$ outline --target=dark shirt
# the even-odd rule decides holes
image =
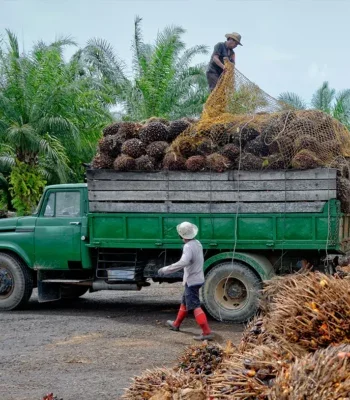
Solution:
[[[210,72],[215,73],[219,75],[223,72],[223,69],[216,64],[213,60],[213,58],[216,54],[219,58],[220,60],[224,65],[224,57],[228,57],[231,62],[234,52],[232,49],[228,49],[225,44],[224,42],[220,42],[215,45],[213,53],[211,57],[210,62],[208,66],[208,70],[206,71]]]

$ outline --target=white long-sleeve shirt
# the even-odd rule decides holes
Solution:
[[[203,268],[204,262],[203,249],[201,243],[197,240],[191,240],[183,245],[183,252],[181,258],[178,262],[162,268],[161,271],[164,275],[167,275],[180,270],[184,268],[183,285],[187,284],[189,286],[200,285],[204,283],[204,273]]]

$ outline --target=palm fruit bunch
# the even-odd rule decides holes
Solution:
[[[136,166],[135,159],[127,155],[123,154],[122,154],[119,156],[114,160],[113,167],[116,171],[131,171],[136,169]]]
[[[214,373],[214,375],[208,378],[209,392],[209,397],[217,400],[230,398],[235,399],[252,399],[267,400],[270,391],[275,382],[276,378],[283,368],[289,368],[290,363],[294,360],[293,356],[276,345],[267,346],[261,345],[243,353],[235,353],[225,359],[224,361]]]
[[[180,155],[178,155],[174,152],[170,152],[165,155],[165,156],[163,160],[163,168],[166,170],[177,171],[186,169],[186,159]]]
[[[176,120],[171,122],[168,129],[168,136],[167,140],[170,142],[174,140],[191,125],[188,121],[184,119],[179,119],[181,120]]]
[[[211,139],[207,138],[201,138],[196,145],[196,152],[199,156],[200,155],[206,156],[218,151],[218,147]]]
[[[214,124],[210,129],[209,133],[209,137],[213,142],[219,146],[222,146],[228,144],[230,140],[230,133],[227,124]]]
[[[133,122],[121,122],[117,134],[121,140],[126,140],[134,138],[137,138],[140,130],[142,126],[141,124]]]
[[[193,172],[197,172],[206,170],[207,162],[205,157],[200,155],[195,155],[197,156],[193,156],[187,159],[185,165],[187,170]]]
[[[193,375],[162,368],[158,368],[156,369],[147,371],[140,376],[133,378],[133,383],[125,392],[121,398],[125,400],[143,400],[147,399],[158,400],[171,400],[175,399],[190,400],[206,400],[206,394],[202,383]]]
[[[111,157],[115,158],[116,157],[120,154],[121,150],[121,145],[119,141],[118,143],[117,136],[115,135],[110,135],[103,137],[99,142],[99,150],[100,154]]]
[[[315,153],[309,150],[301,150],[294,156],[291,162],[292,167],[298,169],[310,169],[319,167],[322,164],[320,160],[316,155]]]
[[[113,158],[107,155],[103,154],[97,153],[92,162],[92,168],[95,169],[109,169],[113,168],[113,165],[115,158]]]
[[[183,137],[179,137],[176,141],[176,145],[179,153],[184,157],[187,158],[192,156],[196,154],[196,142],[192,137],[188,137],[184,136]]]
[[[349,399],[350,393],[350,345],[342,345],[338,346],[332,346],[318,351],[313,354],[309,354],[295,361],[290,367],[285,369],[277,376],[276,381],[271,390],[270,395],[270,400],[298,400],[302,399],[313,400],[318,400],[323,399],[332,400]]]
[[[147,119],[143,125],[144,125],[155,122],[163,124],[167,126],[169,126],[170,122],[164,118],[158,117],[151,117]]]
[[[164,141],[156,141],[149,144],[146,149],[146,154],[151,157],[157,160],[161,160],[164,156],[169,145],[168,142]]]
[[[119,128],[122,123],[118,122],[116,122],[108,126],[103,129],[103,136],[105,136],[114,135],[118,133]]]
[[[240,153],[240,149],[235,144],[231,143],[229,143],[222,148],[219,153],[224,156],[228,158],[232,163],[235,163],[239,157]]]
[[[210,171],[217,172],[223,172],[230,168],[231,164],[230,160],[226,157],[218,153],[214,153],[209,155],[206,157],[207,166]]]
[[[262,168],[263,163],[263,159],[254,155],[250,153],[246,153],[242,155],[240,162],[241,169],[249,171],[250,170],[261,170]]]
[[[319,154],[319,144],[316,138],[312,136],[308,135],[302,135],[302,136],[296,139],[295,142],[294,148],[296,153],[302,150],[309,150],[317,154]]]
[[[263,156],[267,156],[269,153],[269,149],[268,147],[265,143],[262,137],[259,134],[259,136],[252,140],[247,143],[244,148],[244,152],[250,153],[254,155],[259,157]]]
[[[234,132],[232,135],[232,141],[234,144],[240,148],[242,148],[249,142],[253,140],[259,136],[260,134],[258,130],[248,124],[249,125],[244,125],[238,128],[238,132]]]
[[[156,166],[155,159],[147,155],[143,155],[135,159],[135,169],[139,171],[151,171],[155,170],[155,164]]]
[[[341,211],[345,213],[349,213],[350,211],[350,183],[349,179],[340,176],[338,177],[337,178],[337,183],[336,188],[337,186],[337,198],[340,200],[341,204]]]
[[[180,356],[179,363],[179,369],[186,373],[198,375],[204,374],[205,375],[211,375],[223,361],[224,352],[220,345],[211,344],[203,343],[205,344],[191,346],[187,348],[184,354]]]
[[[272,170],[282,170],[286,168],[286,165],[284,160],[281,155],[277,154],[273,154],[264,158],[263,161],[262,165],[263,169]]]
[[[147,145],[153,142],[160,141],[167,141],[168,133],[168,131],[167,126],[160,122],[151,122],[151,123],[144,125],[139,131],[139,138],[141,139],[143,143]]]
[[[145,154],[146,150],[144,144],[140,139],[134,138],[135,139],[130,139],[125,141],[123,144],[121,149],[122,153],[134,158],[137,158]]]
[[[291,274],[286,280],[280,279],[278,288],[270,301],[270,309],[265,326],[267,332],[277,341],[297,355],[303,354],[307,351],[312,351],[332,345],[344,343],[350,343],[350,288],[348,280],[340,280],[334,277],[318,273]]]
[[[239,350],[242,354],[246,351],[261,345],[268,345],[274,342],[270,334],[266,332],[266,328],[265,327],[266,323],[266,319],[261,316],[256,316],[247,326],[243,333],[240,343],[238,347]]]

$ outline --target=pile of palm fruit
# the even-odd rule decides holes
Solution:
[[[340,177],[349,180],[349,166],[345,151],[350,145],[350,135],[346,128],[321,112],[314,111],[287,111],[271,114],[256,115],[253,119],[245,115],[230,115],[229,122],[206,123],[185,118],[171,122],[161,118],[152,118],[142,123],[130,122],[117,122],[105,128],[103,132],[103,137],[100,141],[98,153],[93,161],[93,168],[107,168],[122,171],[138,170],[142,171],[161,170],[161,169],[198,171],[209,170],[220,172],[230,169],[254,170],[295,168],[300,169],[315,168],[321,166],[329,166],[338,168]]]
[[[134,379],[133,383],[126,391],[123,398],[128,400],[161,399],[204,399],[213,400],[236,399],[254,400],[349,399],[350,393],[350,281],[346,275],[333,277],[318,273],[306,272],[298,274],[275,278],[266,284],[262,294],[262,312],[246,328],[240,344],[236,347],[229,343],[224,349],[217,344],[206,343],[188,348],[180,358],[180,363],[172,369],[154,370]],[[348,269],[341,267],[345,274]]]

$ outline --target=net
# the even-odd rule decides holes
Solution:
[[[236,145],[236,161],[239,155],[241,169],[272,169],[291,168],[302,169],[315,168],[320,166],[337,168],[341,176],[349,178],[350,134],[346,127],[329,115],[317,110],[295,110],[267,94],[235,68],[233,64],[225,60],[226,71],[222,74],[216,87],[208,98],[199,121],[188,128],[172,143],[171,150],[180,155],[188,156],[193,148],[197,148],[205,144],[221,154],[225,155],[224,147],[231,143],[231,151]],[[231,164],[233,168],[238,167],[235,163],[231,158]]]

